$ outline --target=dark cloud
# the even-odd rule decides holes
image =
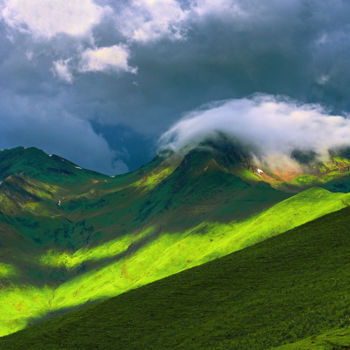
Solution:
[[[263,2],[257,0],[231,1],[240,8],[240,13],[224,9],[230,1],[218,1],[215,11],[191,12],[180,24],[183,38],[174,38],[168,33],[148,41],[138,41],[121,33],[123,17],[106,16],[92,31],[93,43],[91,37],[78,38],[60,34],[48,40],[40,40],[12,29],[0,21],[0,82],[1,132],[0,147],[32,144],[67,157],[84,166],[106,172],[125,170],[118,160],[125,163],[132,169],[151,158],[154,151],[153,142],[186,112],[211,101],[249,96],[257,92],[275,95],[286,95],[301,102],[322,104],[332,113],[347,113],[350,108],[350,72],[347,68],[350,51],[349,29],[350,3],[338,0],[327,1],[301,0],[286,2],[271,0]],[[138,74],[124,72],[93,72],[81,73],[77,69],[81,52],[90,47],[106,47],[120,44],[127,45],[130,52],[129,65],[138,68]],[[70,59],[69,66],[74,81],[70,84],[53,76],[53,61]],[[115,2],[116,13],[131,4]],[[182,2],[183,9],[188,9],[193,2]],[[95,148],[94,158],[85,155]],[[100,5],[107,4],[101,0]]]
[[[22,97],[10,95],[3,91],[1,91],[0,103],[3,107],[0,116],[0,132],[1,148],[10,148],[18,145],[22,145],[26,147],[33,146],[40,148],[49,153],[57,153],[86,168],[93,169],[97,169],[107,174],[113,175],[127,171],[129,169],[121,159],[127,152],[126,150],[118,151],[112,150],[103,136],[96,132],[88,121],[77,118],[64,111],[62,111],[60,105],[46,99],[44,103],[32,96],[28,97]]]

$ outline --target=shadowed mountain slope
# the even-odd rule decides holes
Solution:
[[[9,334],[49,316],[117,295],[247,247],[349,205],[350,195],[347,190],[349,176],[347,159],[335,156],[326,164],[301,164],[306,173],[286,181],[281,176],[286,176],[266,167],[261,174],[248,153],[233,141],[223,138],[215,142],[210,140],[189,151],[176,153],[164,151],[151,162],[135,172],[114,178],[86,170],[57,156],[49,156],[39,150],[18,148],[0,152],[0,165],[3,181],[0,186],[0,301],[0,335]]]
[[[169,277],[103,302],[41,323],[0,340],[0,349],[8,350],[21,348],[34,349],[170,349],[266,349],[319,333],[327,329],[350,326],[350,262],[349,258],[350,240],[349,228],[350,222],[350,209],[346,208],[230,255]],[[329,349],[343,349],[337,347]]]

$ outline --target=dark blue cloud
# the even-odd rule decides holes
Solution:
[[[291,2],[249,0],[251,1],[231,1],[239,6],[243,13],[238,15],[228,11],[220,11],[199,15],[193,12],[181,22],[183,37],[174,39],[169,33],[149,41],[138,41],[121,32],[122,21],[117,22],[113,15],[105,17],[93,30],[91,36],[80,38],[60,34],[48,40],[40,40],[10,28],[0,21],[0,119],[1,131],[0,148],[18,145],[35,145],[51,152],[60,154],[90,168],[110,173],[133,169],[154,156],[156,139],[186,112],[214,100],[245,97],[257,92],[275,95],[283,94],[303,102],[321,103],[330,111],[347,113],[350,109],[350,72],[347,68],[350,51],[349,29],[350,3],[338,0],[326,1],[299,0]],[[130,53],[129,65],[138,68],[138,74],[124,72],[79,72],[79,55],[87,48],[109,47],[114,45],[126,45]],[[66,59],[74,81],[70,83],[59,79],[53,72],[53,62]],[[129,6],[131,2],[115,2],[116,11]],[[183,9],[188,9],[192,1],[182,2]],[[96,150],[89,158],[85,154],[92,149]],[[218,1],[225,7],[229,1]],[[101,0],[100,5],[107,4]]]

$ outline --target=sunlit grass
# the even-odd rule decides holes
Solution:
[[[146,175],[140,180],[132,185],[139,188],[143,188],[148,191],[153,189],[154,188],[166,178],[175,170],[175,166],[170,166],[163,169],[157,169],[154,171]]]
[[[262,213],[242,222],[222,223],[205,223],[184,232],[174,233],[165,233],[135,252],[104,268],[81,275],[61,285],[56,291],[52,305],[54,309],[75,306],[88,301],[116,295],[131,289],[165,277],[183,270],[206,262],[244,248],[281,233],[331,212],[337,211],[349,204],[350,200],[350,194],[333,193],[321,188],[312,188],[288,199],[278,204]]]
[[[17,270],[16,269],[13,265],[2,263],[0,263],[0,278],[5,278],[13,276],[17,274]]]
[[[240,349],[255,350],[270,349],[289,342],[300,342],[280,348],[304,350],[309,349],[346,349],[349,345],[349,293],[350,271],[347,262],[350,240],[347,228],[350,222],[350,208],[326,216],[278,236],[194,269],[191,269],[109,300],[40,323],[23,331],[0,340],[0,349],[15,350],[20,348],[37,350],[58,349],[149,349]],[[133,269],[129,268],[123,271],[132,279],[139,265],[135,263]],[[168,234],[169,244],[178,244]],[[152,255],[152,260],[158,256]]]
[[[350,160],[344,157],[339,156],[335,156],[334,158],[333,156],[333,161],[337,163],[343,163],[347,165],[350,165]]]
[[[256,181],[261,181],[261,177],[260,177],[256,174],[255,173],[250,171],[246,169],[242,170],[238,173],[238,175],[239,177],[245,180]]]
[[[121,253],[126,251],[130,246],[131,244],[136,242],[149,234],[153,230],[150,228],[138,234],[131,234],[125,235],[120,238],[110,241],[96,247],[85,247],[73,252],[58,252],[51,249],[39,259],[42,264],[53,267],[64,267],[69,270],[78,266],[87,261],[97,261],[106,258],[114,257]]]
[[[0,306],[1,310],[0,315],[0,337],[17,331],[26,327],[30,319],[42,317],[50,310],[50,304],[53,294],[53,290],[48,287],[38,288],[31,286],[9,286],[5,287],[2,287],[0,293]]]
[[[118,260],[103,267],[82,274],[62,284],[53,291],[46,287],[42,289],[37,289],[29,287],[3,291],[0,301],[0,308],[4,318],[0,322],[0,330],[2,335],[10,333],[26,326],[29,317],[39,318],[49,312],[77,306],[87,302],[114,296],[197,265],[207,262],[252,245],[324,215],[338,210],[349,205],[350,201],[350,194],[335,193],[316,187],[302,192],[279,203],[269,209],[242,222],[221,223],[217,222],[205,222],[196,227],[182,232],[170,233],[164,232],[154,240],[150,239],[137,249],[133,249]],[[119,254],[126,251],[131,243],[153,234],[153,228],[149,227],[136,235],[128,235],[89,249],[81,249],[73,253],[49,251],[40,258],[41,264],[52,267],[64,267],[69,270],[87,261],[97,261],[102,259],[115,257]],[[17,307],[22,301],[21,308]]]
[[[292,182],[293,184],[303,186],[307,186],[317,184],[319,184],[323,182],[319,177],[312,175],[303,175],[296,177]]]

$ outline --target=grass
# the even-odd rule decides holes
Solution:
[[[39,350],[72,349],[246,349],[267,349],[289,343],[333,329],[350,326],[350,263],[349,259],[350,237],[348,229],[350,222],[350,208],[345,208],[285,233],[227,256],[136,289],[101,303],[47,321],[0,339],[0,349],[12,350],[22,348]]]
[[[73,164],[55,156],[50,157],[38,149],[18,149],[0,152],[0,170],[4,176],[10,174],[0,187],[0,233],[3,238],[0,249],[0,336],[17,331],[54,313],[59,313],[120,294],[250,246],[331,212],[342,209],[350,203],[346,178],[322,186],[335,192],[316,187],[294,195],[273,188],[248,170],[244,173],[239,153],[231,157],[231,153],[215,154],[202,150],[194,150],[182,158],[174,155],[166,159],[158,157],[144,167],[133,173],[113,178],[80,169]],[[304,185],[296,186],[300,191],[311,184],[307,180]]]
[[[8,288],[0,297],[0,305],[6,305],[13,311],[1,307],[2,312],[14,321],[7,324],[5,319],[0,322],[0,334],[5,335],[25,327],[31,318],[39,319],[48,313],[79,306],[85,303],[121,294],[127,291],[223,256],[279,234],[313,219],[345,207],[350,201],[350,194],[333,193],[321,188],[312,188],[277,204],[261,213],[240,222],[221,223],[217,222],[204,222],[186,231],[157,233],[156,228],[149,227],[138,233],[123,236],[89,249],[83,248],[73,252],[61,252],[50,249],[37,260],[45,267],[56,269],[65,269],[74,272],[80,266],[90,262],[103,262],[87,272],[81,271],[78,275],[54,287],[35,288],[40,307],[37,302],[31,307],[27,298],[29,286]],[[27,312],[17,308],[18,303],[25,303]]]
[[[175,233],[164,233],[151,240],[139,249],[125,255],[104,267],[84,273],[60,285],[55,291],[55,295],[50,305],[52,311],[80,305],[87,302],[117,295],[130,289],[138,287],[178,272],[204,263],[254,244],[333,211],[343,208],[350,199],[350,194],[342,194],[332,193],[320,188],[313,188],[290,198],[269,209],[262,213],[242,222],[225,224],[221,223],[203,223],[187,231]],[[119,246],[117,240],[85,252],[83,256],[83,251],[78,251],[79,260],[74,260],[81,262],[85,259],[91,259],[92,254],[99,251],[110,252],[106,247]],[[153,233],[151,228],[146,232],[142,232],[139,237],[144,237]],[[55,263],[63,260],[66,256],[61,254]]]
[[[345,350],[350,348],[350,327],[345,327],[334,330],[330,330],[326,332],[319,335],[315,335],[294,343],[283,345],[273,349],[276,350]]]
[[[168,167],[163,169],[155,169],[159,171],[156,171],[152,172],[146,175],[142,178],[133,184],[131,185],[139,188],[143,188],[144,190],[149,191],[153,189],[160,183],[170,175],[175,169],[175,167],[171,166]]]
[[[0,324],[0,332],[3,334],[7,334],[10,329],[14,330],[22,329],[28,325],[28,321],[34,317],[44,317],[46,313],[45,311],[48,307],[53,295],[53,291],[50,287],[39,288],[32,286],[21,287],[12,286],[14,287],[5,286],[0,284],[1,288],[0,303],[1,303]]]
[[[148,234],[152,230],[148,229],[138,235],[136,234],[131,234],[125,235],[120,238],[107,242],[95,247],[90,248],[84,247],[72,253],[70,252],[58,252],[52,249],[48,250],[45,254],[40,257],[40,262],[44,265],[52,267],[63,267],[69,270],[74,268],[88,261],[98,261],[107,258],[114,257],[124,252],[133,244]]]
[[[13,266],[9,264],[0,263],[0,278],[6,278],[11,276],[16,275],[16,268]]]
[[[312,175],[302,175],[295,178],[292,183],[298,185],[302,186],[306,186],[318,184],[322,183],[322,181],[319,177]]]

